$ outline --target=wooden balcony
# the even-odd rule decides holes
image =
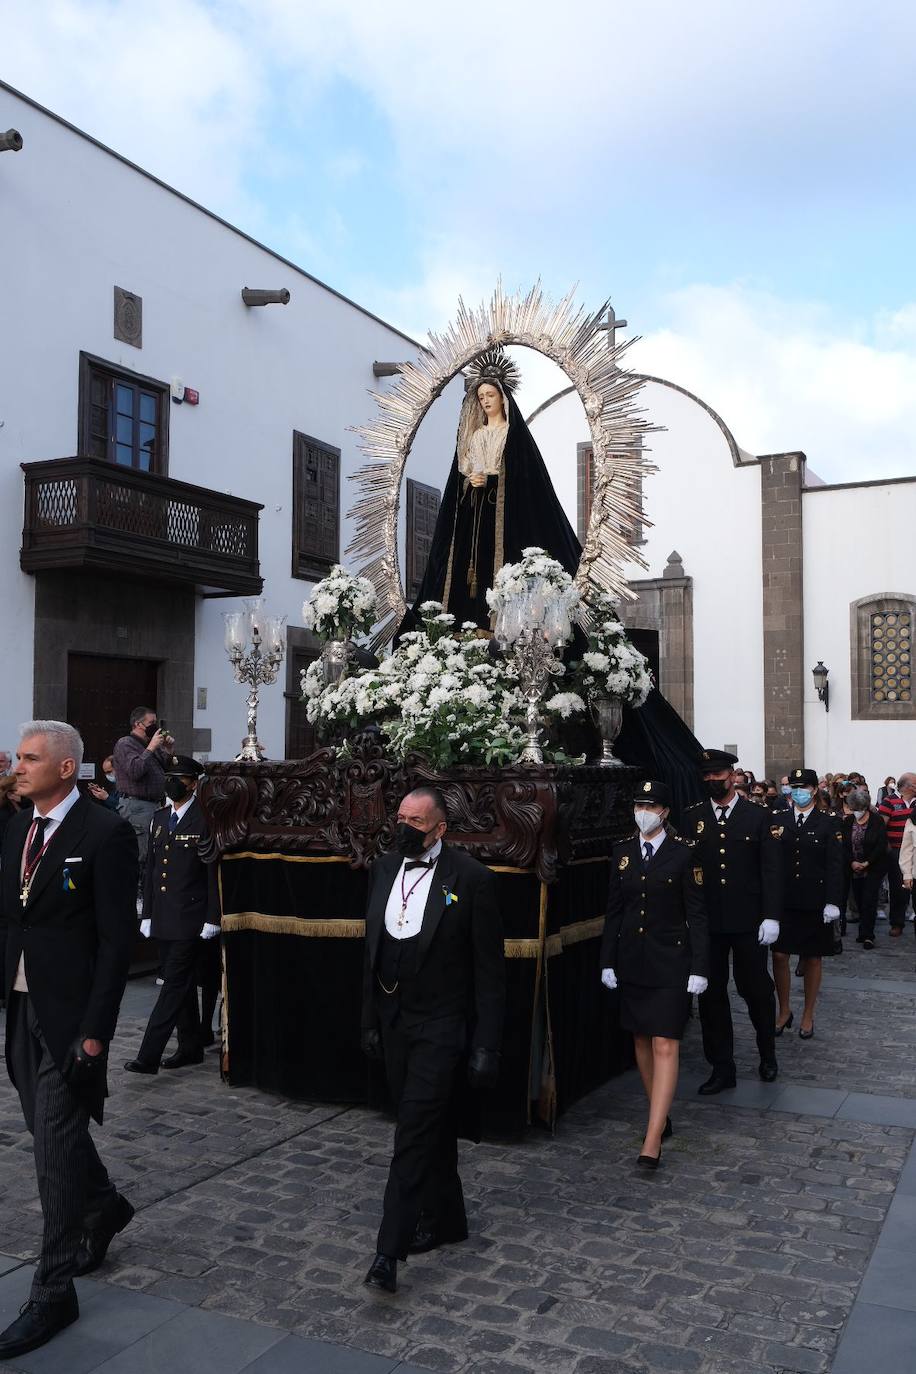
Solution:
[[[202,593],[245,595],[260,593],[263,585],[258,561],[258,514],[263,505],[165,477],[138,471],[93,458],[77,457],[21,464],[25,475],[25,510],[20,565],[27,572],[81,568],[100,570],[144,580],[195,586]]]

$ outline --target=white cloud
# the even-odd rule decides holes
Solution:
[[[808,302],[789,301],[739,284],[728,287],[697,285],[668,296],[658,312],[670,322],[666,328],[647,334],[631,351],[632,367],[673,381],[696,394],[720,414],[743,448],[758,453],[803,449],[813,470],[829,482],[906,475],[916,472],[916,336],[910,327],[894,345],[888,342],[883,317],[854,326],[840,324],[824,307]],[[916,320],[916,305],[904,306],[896,314],[902,322]]]

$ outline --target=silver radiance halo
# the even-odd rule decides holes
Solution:
[[[506,294],[499,282],[489,302],[469,310],[460,298],[456,320],[441,334],[429,334],[429,348],[413,363],[405,364],[388,393],[372,392],[379,413],[373,423],[356,428],[367,462],[350,477],[360,488],[352,509],[356,529],[346,553],[361,562],[360,573],[371,580],[377,593],[380,625],[372,641],[376,647],[386,643],[407,611],[397,552],[397,526],[401,484],[406,461],[423,418],[448,383],[488,350],[513,345],[527,346],[552,359],[564,370],[583,403],[591,432],[594,476],[592,507],[584,548],[575,581],[584,598],[591,588],[632,599],[623,571],[625,564],[647,565],[627,541],[627,532],[637,522],[648,525],[641,508],[642,477],[654,469],[645,456],[644,436],[658,427],[648,425],[636,403],[643,380],[620,367],[620,359],[634,339],[613,347],[602,322],[607,316],[609,301],[592,314],[574,303],[572,290],[557,304],[546,297],[539,282],[526,294]]]

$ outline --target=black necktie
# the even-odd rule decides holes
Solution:
[[[177,813],[173,808],[170,815],[168,826],[170,833],[174,833],[178,826],[179,820]]]
[[[720,824],[725,824],[727,817],[727,807],[719,807],[719,820]]]
[[[645,863],[648,864],[653,856],[653,846],[648,842],[644,842],[643,846]]]
[[[802,830],[804,828],[805,820],[806,819],[804,813],[798,811],[797,815],[796,820],[798,830]]]
[[[33,835],[26,857],[26,869],[31,868],[42,850],[45,831],[50,821],[50,817],[35,817],[35,823]]]
[[[415,869],[430,869],[433,865],[433,861],[414,860],[405,862],[405,873]]]

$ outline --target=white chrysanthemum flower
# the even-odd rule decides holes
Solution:
[[[574,712],[582,712],[586,709],[583,699],[576,693],[568,692],[556,694],[545,702],[545,709],[557,713],[563,718],[567,718]]]

